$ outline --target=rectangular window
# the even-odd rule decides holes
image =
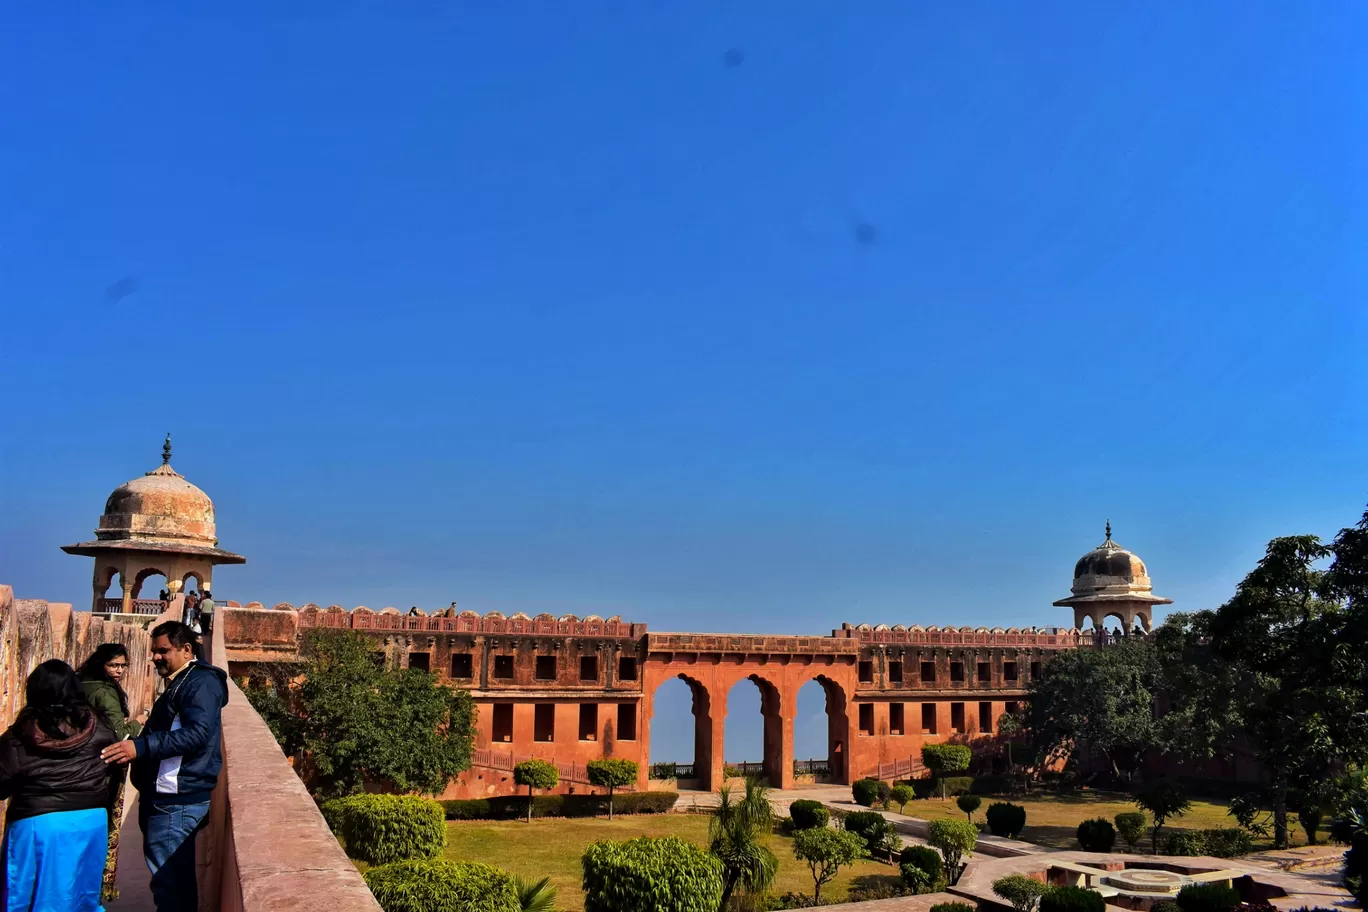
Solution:
[[[624,681],[633,681],[637,680],[637,665],[635,657],[620,657],[618,665],[618,679]]]
[[[965,703],[956,702],[951,704],[951,731],[955,733],[963,733],[965,730]]]
[[[903,683],[903,666],[901,661],[893,661],[889,663],[888,670],[889,679],[890,683],[899,684]]]
[[[934,662],[927,662],[925,661],[920,663],[920,676],[922,683],[935,683],[936,679],[935,666]]]
[[[859,683],[872,683],[874,679],[873,670],[873,665],[872,661],[859,661],[858,676]]]
[[[936,704],[932,703],[925,703],[921,705],[921,729],[923,734],[937,734],[937,719]]]
[[[1007,701],[1005,705],[1005,712],[1009,714],[1017,714],[1020,708],[1020,704],[1016,701]]]
[[[580,656],[580,663],[579,676],[581,681],[594,682],[598,680],[598,660],[597,656]]]
[[[858,705],[859,730],[862,735],[874,735],[874,706],[870,703],[863,703]]]
[[[890,718],[889,727],[891,735],[902,735],[905,733],[904,710],[904,704],[900,703],[892,703],[889,707]]]
[[[991,664],[987,662],[978,662],[977,666],[976,681],[982,685],[990,685],[992,680],[992,675]]]
[[[1010,682],[1016,682],[1018,678],[1017,671],[1017,666],[1016,662],[1004,662],[1003,667],[1003,676],[1005,681]]]
[[[430,671],[430,653],[426,652],[410,652],[408,658],[410,668],[419,669],[425,671]]]
[[[978,711],[979,717],[979,731],[986,733],[990,733],[993,731],[992,706],[991,702],[980,702]]]
[[[537,656],[535,662],[535,676],[537,680],[548,681],[554,681],[557,676],[557,661],[556,656]]]
[[[1038,680],[1041,676],[1041,662],[1037,661],[1032,661],[1030,664],[1030,676],[1032,680]]]
[[[469,653],[457,653],[451,655],[451,667],[450,676],[453,678],[461,678],[465,679],[473,677],[473,656]]]
[[[513,737],[513,705],[509,703],[497,703],[493,705],[492,736],[492,741],[496,743],[504,743],[511,742]]]
[[[514,661],[513,656],[502,655],[494,657],[493,676],[496,679],[506,679],[511,680],[514,676]]]
[[[555,737],[555,704],[535,704],[534,709],[534,740],[540,742],[553,742]]]
[[[579,705],[579,741],[598,741],[598,705],[593,703]]]
[[[637,723],[636,705],[632,703],[619,703],[617,709],[617,727],[616,738],[621,741],[635,741],[637,737]]]
[[[950,681],[953,683],[963,683],[965,679],[964,676],[964,666],[962,662],[950,662]]]

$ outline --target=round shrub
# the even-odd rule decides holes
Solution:
[[[872,807],[878,798],[878,780],[865,778],[858,780],[852,785],[852,796],[855,803],[864,807]]]
[[[960,902],[948,902],[944,903],[933,904],[930,908],[929,912],[977,912],[976,906],[968,903]]]
[[[988,807],[985,813],[986,822],[991,833],[996,836],[1008,838],[1016,838],[1025,827],[1026,819],[1026,812],[1023,807],[1007,802],[996,802]]]
[[[873,811],[863,811],[848,813],[843,821],[843,829],[861,838],[869,852],[876,855],[890,854],[900,848],[900,838],[895,825],[881,814]]]
[[[1058,886],[1047,889],[1040,899],[1039,912],[1106,912],[1106,903],[1101,894],[1096,891],[1074,886]]]
[[[900,809],[904,809],[906,804],[915,799],[915,791],[911,786],[905,783],[900,783],[892,787],[890,795],[892,802],[898,804]]]
[[[968,771],[972,757],[971,749],[967,745],[953,744],[928,744],[923,746],[921,752],[923,764],[939,777],[949,773]]]
[[[876,788],[877,792],[877,801],[886,808],[891,798],[892,788],[890,783],[883,781],[878,781]]]
[[[582,857],[584,912],[636,912],[647,909],[657,912],[716,912],[720,904],[723,887],[721,862],[703,849],[675,837],[652,838],[641,837],[624,841],[603,841],[590,844]]]
[[[447,843],[443,808],[438,802],[414,796],[373,794],[353,796],[342,803],[341,828],[346,850],[350,857],[376,865],[412,859],[427,859],[438,855]]]
[[[943,861],[939,852],[929,846],[913,845],[903,848],[899,856],[900,868],[914,867],[924,872],[930,885],[928,892],[938,892],[946,886]]]
[[[1125,842],[1128,848],[1133,852],[1138,844],[1142,841],[1148,830],[1148,819],[1145,813],[1140,811],[1133,812],[1122,812],[1115,815],[1114,820],[1116,830]]]
[[[1011,904],[1015,912],[1032,912],[1037,902],[1048,888],[1046,884],[1024,874],[1004,876],[992,882],[991,887],[994,893]]]
[[[969,794],[961,794],[956,801],[957,805],[961,811],[965,812],[968,818],[972,819],[972,814],[981,806],[982,802],[981,798],[975,795]]]
[[[1200,831],[1184,830],[1178,830],[1168,834],[1164,841],[1162,854],[1173,856],[1200,856],[1206,854],[1205,839]]]
[[[1232,912],[1240,903],[1240,895],[1234,888],[1218,883],[1194,884],[1182,888],[1175,900],[1183,912]]]
[[[1200,831],[1205,855],[1221,858],[1234,858],[1250,853],[1253,848],[1251,836],[1248,832],[1238,828],[1215,828]]]
[[[964,867],[960,860],[971,855],[977,843],[978,829],[971,822],[946,819],[938,819],[930,822],[927,827],[926,842],[941,852],[947,877],[951,884],[956,883]]]
[[[1087,852],[1110,852],[1115,844],[1116,832],[1111,822],[1103,818],[1095,818],[1082,821],[1076,831],[1076,837],[1081,847]]]
[[[415,860],[392,863],[371,869],[364,874],[365,883],[384,912],[521,912],[519,896],[512,876],[486,864],[440,860]]]
[[[1150,908],[1150,912],[1181,912],[1181,907],[1175,902],[1171,900],[1161,900],[1152,904]]]
[[[799,830],[826,827],[830,819],[830,814],[827,808],[818,801],[807,799],[794,800],[790,806],[790,815],[793,822],[793,830]]]

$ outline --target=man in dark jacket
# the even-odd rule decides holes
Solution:
[[[211,795],[221,768],[221,709],[227,703],[226,672],[193,659],[194,633],[184,624],[172,621],[153,628],[150,650],[154,666],[166,682],[164,691],[155,703],[140,736],[111,745],[101,753],[107,762],[133,762],[131,780],[139,795],[139,817],[144,836],[144,855],[150,871],[153,898],[159,912],[194,910],[198,906],[195,873],[195,834],[207,821]]]

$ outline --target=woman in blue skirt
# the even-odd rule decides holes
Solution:
[[[11,727],[0,738],[0,799],[9,799],[0,858],[0,912],[101,912],[100,894],[107,842],[107,771],[99,752],[116,740],[107,723],[90,709],[76,674],[64,661],[52,659],[39,665],[26,681],[26,704]]]

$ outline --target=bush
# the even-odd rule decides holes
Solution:
[[[872,807],[878,797],[878,790],[879,782],[873,779],[866,778],[855,781],[852,786],[852,795],[854,803],[866,807]]]
[[[887,807],[891,797],[892,787],[890,783],[883,781],[878,781],[877,786],[877,799],[882,806]]]
[[[942,743],[923,745],[921,752],[923,764],[938,777],[968,770],[972,759],[971,749],[967,745]]]
[[[501,796],[487,799],[447,800],[441,802],[447,820],[514,819],[526,814],[526,798],[519,796]],[[608,795],[549,795],[535,796],[533,800],[533,817],[590,817],[604,815],[608,810]],[[617,814],[665,813],[673,809],[679,797],[677,792],[635,792],[615,795],[614,809]]]
[[[901,842],[895,825],[881,814],[873,811],[864,811],[848,813],[843,823],[845,830],[861,838],[870,854],[879,857],[889,856],[900,848]]]
[[[1152,904],[1150,908],[1150,912],[1183,912],[1176,902],[1170,900],[1161,900]]]
[[[1024,829],[1026,821],[1026,812],[1023,807],[1007,802],[998,802],[989,806],[985,812],[986,821],[991,833],[996,836],[1008,838],[1016,838]]]
[[[772,910],[785,910],[816,907],[829,904],[823,901],[817,901],[811,896],[805,894],[790,891],[777,896],[772,895],[761,897],[756,906],[757,912],[772,912]]]
[[[945,777],[940,782],[941,790],[945,796],[953,797],[972,793],[974,778],[966,776]]]
[[[906,883],[906,872],[908,868],[915,868],[923,873],[929,885],[923,892],[939,892],[947,886],[942,858],[939,852],[929,846],[913,845],[903,848],[899,856],[900,868]]]
[[[485,864],[441,860],[396,862],[371,869],[364,874],[365,883],[384,912],[520,912],[521,907],[513,876]]]
[[[654,780],[668,780],[677,778],[677,762],[658,762],[650,765],[648,773],[648,778]]]
[[[960,902],[949,902],[943,903],[933,904],[930,908],[929,912],[977,912],[976,906],[968,903]]]
[[[1182,912],[1232,912],[1240,903],[1240,896],[1234,888],[1216,883],[1194,884],[1181,888],[1176,901]]]
[[[899,864],[900,881],[904,889],[912,891],[913,895],[918,894],[933,892],[932,883],[927,873],[917,866],[910,864]]]
[[[821,802],[807,799],[800,799],[792,802],[790,806],[790,815],[793,822],[793,830],[801,830],[827,826],[830,819],[830,813]]]
[[[1058,886],[1047,889],[1040,899],[1039,912],[1105,912],[1106,903],[1100,893],[1080,887],[1070,886]]]
[[[559,773],[556,765],[547,761],[538,759],[530,759],[516,764],[513,771],[515,784],[528,787],[527,800],[527,819],[530,823],[532,816],[533,789],[550,789],[559,785]]]
[[[965,812],[968,819],[972,819],[973,813],[981,806],[982,800],[978,796],[970,794],[961,794],[957,799],[957,805],[961,811]]]
[[[352,796],[341,801],[334,814],[340,824],[343,842],[350,857],[376,866],[405,860],[432,858],[441,852],[447,842],[442,808],[438,802],[413,796],[371,794]]]
[[[927,827],[927,843],[940,851],[944,860],[946,876],[951,884],[957,882],[962,869],[961,859],[970,856],[977,844],[978,829],[971,822],[946,819],[938,819],[930,822]]]
[[[891,792],[891,800],[899,805],[900,812],[905,810],[905,805],[911,801],[916,797],[914,789],[903,782],[892,787]]]
[[[591,844],[582,857],[584,912],[637,912],[647,908],[659,912],[716,912],[722,898],[722,863],[702,849],[675,837],[651,838],[642,837],[624,841],[602,841]]]
[[[1143,811],[1117,813],[1114,817],[1115,828],[1127,845],[1128,849],[1133,852],[1143,838],[1148,826],[1148,818]]]
[[[814,901],[819,903],[821,886],[835,877],[841,867],[850,865],[867,854],[862,840],[855,833],[833,829],[812,829],[799,832],[794,839],[793,850],[796,859],[807,863],[814,879]]]
[[[878,875],[863,875],[853,878],[844,901],[846,903],[865,902],[877,900],[917,895],[917,890],[903,882],[890,882],[886,876]]]
[[[1116,833],[1112,823],[1104,818],[1095,818],[1082,821],[1076,831],[1076,838],[1084,851],[1093,852],[1110,852],[1115,844]]]
[[[913,789],[916,798],[921,799],[925,799],[939,795],[938,784],[933,778],[911,780],[906,783]]]
[[[1015,912],[1032,912],[1037,902],[1047,889],[1046,884],[1024,874],[1017,874],[1000,878],[992,882],[991,887],[994,893],[1011,904]]]
[[[1204,841],[1199,831],[1179,830],[1171,833],[1166,837],[1162,849],[1162,854],[1173,856],[1198,856],[1206,854]]]
[[[1252,852],[1252,840],[1248,833],[1238,828],[1225,828],[1227,829],[1179,830],[1170,833],[1164,841],[1163,854],[1173,856],[1210,856],[1222,858],[1233,858]]]
[[[615,808],[614,797],[614,789],[632,785],[637,781],[639,774],[639,766],[635,761],[619,758],[607,758],[589,761],[586,765],[586,771],[590,783],[596,786],[608,788],[608,808],[609,820],[613,818]]]
[[[970,793],[982,795],[999,795],[1011,792],[1015,787],[1013,780],[1008,776],[996,774],[974,777]]]

